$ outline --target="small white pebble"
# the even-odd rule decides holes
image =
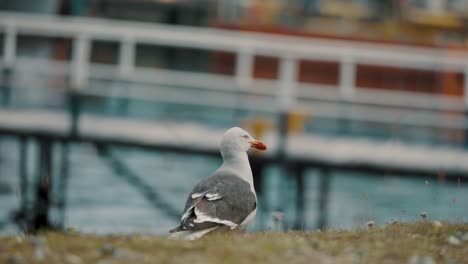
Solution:
[[[433,258],[429,256],[425,256],[413,255],[408,261],[409,264],[436,264],[436,262]]]
[[[45,256],[45,252],[42,248],[38,247],[34,250],[34,256],[35,260],[40,261],[44,260]]]
[[[450,245],[455,246],[460,246],[462,243],[459,239],[452,235],[448,237],[447,241]]]
[[[441,222],[436,220],[437,221],[433,221],[432,223],[433,227],[438,228],[442,227],[442,223]]]
[[[280,211],[274,211],[272,215],[275,223],[275,227],[276,231],[280,231],[279,232],[283,231],[283,229],[284,213]]]
[[[447,246],[446,248],[445,246],[441,248],[439,252],[439,253],[441,256],[445,256],[447,253]]]
[[[274,213],[273,211],[273,220],[277,222],[282,222],[284,219],[284,213],[279,211],[275,211]]]
[[[116,259],[127,259],[129,255],[127,251],[120,249],[115,249],[114,253],[113,254],[113,258]]]
[[[66,254],[64,258],[65,262],[65,263],[70,264],[81,264],[83,263],[82,259],[78,256],[73,254]]]

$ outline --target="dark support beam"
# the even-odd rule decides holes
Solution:
[[[143,177],[134,172],[124,161],[124,159],[120,159],[117,154],[114,153],[109,146],[101,145],[96,145],[96,148],[101,158],[109,163],[111,169],[115,172],[114,175],[125,181],[128,184],[133,187],[140,192],[147,201],[157,210],[159,210],[165,214],[169,217],[173,219],[180,219],[180,210],[172,206],[172,204],[167,201],[165,197],[158,192],[156,187],[149,184],[145,181]]]
[[[467,149],[468,149],[468,128],[465,128],[463,132],[463,138],[464,148]],[[467,108],[464,112],[465,121],[467,118],[468,120],[468,110]],[[468,82],[468,79],[467,79],[464,81]]]
[[[36,197],[34,209],[34,216],[32,220],[32,225],[30,231],[34,232],[42,229],[46,229],[52,227],[49,217],[49,212],[51,203],[52,175],[52,145],[51,141],[41,139],[39,140],[38,165],[38,177],[36,187]]]
[[[79,117],[81,109],[80,95],[75,91],[71,91],[69,94],[69,107],[70,123],[71,125],[70,130],[70,134],[72,138],[76,138],[78,134]]]
[[[29,227],[32,214],[31,213],[28,202],[28,196],[30,189],[28,186],[28,174],[27,169],[28,159],[28,155],[27,151],[28,147],[28,142],[27,137],[23,136],[18,137],[19,146],[18,168],[20,199],[20,208],[13,213],[12,218],[15,223],[23,230],[27,230],[31,228]]]
[[[297,190],[296,195],[296,218],[294,228],[296,230],[304,230],[306,227],[305,219],[306,201],[306,192],[304,184],[305,184],[304,173],[304,167],[300,166],[296,166],[294,170],[295,174],[294,176],[296,181],[296,186]]]
[[[338,132],[342,135],[350,134],[351,132],[351,126],[353,121],[347,118],[339,118],[337,119],[338,125]],[[340,105],[341,111],[345,113],[349,111],[348,109],[351,108],[351,104],[349,102],[345,101],[341,101]]]
[[[325,168],[320,169],[319,201],[318,208],[319,212],[317,222],[317,228],[321,230],[324,230],[328,224],[327,219],[328,209],[330,184],[330,174],[329,169]]]
[[[262,187],[264,180],[264,163],[261,162],[254,158],[254,159],[251,160],[251,167],[254,180],[254,188],[257,194],[261,194],[263,190],[262,191]]]
[[[64,141],[61,145],[61,156],[60,175],[60,179],[58,189],[58,205],[60,212],[60,225],[63,227],[65,223],[65,217],[68,185],[70,169],[69,170],[70,162],[69,158],[70,148],[69,143]]]
[[[120,79],[122,80],[119,80],[120,84],[120,86],[116,86],[120,89],[120,94],[124,95],[120,97],[121,98],[116,100],[118,100],[117,111],[116,111],[119,116],[128,116],[129,108],[130,104],[129,93],[131,84],[129,80],[124,79]]]
[[[278,152],[277,154],[278,160],[281,164],[282,162],[283,167],[286,167],[287,160],[286,159],[287,138],[288,130],[288,113],[284,112],[279,114],[278,127],[279,134],[278,135]]]
[[[10,106],[11,102],[11,96],[12,76],[12,70],[10,67],[6,67],[2,69],[2,75],[3,83],[0,84],[1,88],[1,105],[5,107],[6,107]]]
[[[287,145],[288,123],[288,112],[281,112],[278,116],[278,141],[277,160],[281,174],[280,177],[282,178],[281,181],[290,177],[290,171],[291,169],[288,163],[287,155],[286,150],[287,152]],[[277,211],[284,212],[287,205],[284,203],[285,199],[284,199],[282,194],[284,186],[280,186],[278,193],[279,197],[278,201],[284,201],[279,204]],[[282,228],[292,226],[292,228],[294,224],[288,224],[295,220],[285,219]]]
[[[28,180],[27,177],[27,138],[25,137],[20,137],[19,142],[20,143],[19,148],[19,167],[18,167],[20,182],[21,207],[20,211],[23,215],[26,213],[27,209]]]
[[[219,149],[209,149],[193,145],[189,145],[146,141],[138,138],[120,137],[107,137],[99,133],[95,135],[89,134],[80,135],[72,137],[71,135],[53,131],[40,131],[17,128],[2,127],[0,124],[0,135],[5,136],[26,136],[30,138],[46,138],[52,141],[66,141],[76,143],[86,143],[117,146],[122,147],[129,147],[166,153],[175,153],[187,155],[216,157],[220,158]],[[437,179],[439,176],[439,170],[421,167],[402,167],[390,164],[370,164],[365,161],[337,164],[323,159],[304,156],[296,156],[294,157],[288,157],[289,161],[302,165],[309,168],[328,168],[339,171],[353,171],[369,177],[379,177],[383,174],[416,179],[428,179],[426,178]],[[445,170],[444,174],[448,183],[457,184],[458,178],[468,178],[468,173],[461,169],[455,167],[450,169]],[[282,166],[281,160],[284,159],[284,155],[278,151],[276,155],[260,155],[256,158],[268,165],[275,164]]]
[[[265,195],[263,186],[265,177],[265,168],[266,164],[258,159],[259,158],[255,157],[250,161],[253,176],[254,186],[257,196],[257,219],[258,219],[257,223],[264,227],[265,223],[265,208],[266,210],[265,201]]]

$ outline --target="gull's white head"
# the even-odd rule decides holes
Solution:
[[[252,147],[263,151],[267,149],[267,146],[262,142],[253,138],[249,133],[242,129],[238,127],[233,127],[226,131],[222,138],[221,143],[220,149],[223,156],[229,153],[246,152]]]

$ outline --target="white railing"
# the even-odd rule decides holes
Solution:
[[[90,78],[117,79],[165,86],[176,85],[185,85],[201,89],[248,93],[277,97],[272,111],[288,111],[294,108],[310,109],[311,105],[306,103],[307,100],[319,100],[324,109],[330,108],[326,104],[344,102],[375,105],[388,112],[384,116],[392,115],[392,111],[399,117],[399,110],[394,108],[411,106],[419,111],[445,110],[463,112],[468,106],[468,81],[464,82],[465,94],[464,99],[439,95],[431,95],[398,91],[379,91],[356,87],[356,68],[358,64],[369,64],[407,68],[456,71],[464,74],[466,81],[468,74],[468,53],[431,48],[421,48],[381,44],[374,44],[284,36],[213,29],[84,18],[77,18],[11,13],[0,13],[0,30],[4,36],[2,67],[6,68],[29,64],[28,60],[17,59],[16,48],[18,35],[27,35],[70,38],[74,41],[71,62],[47,62],[54,64],[64,64],[71,79],[71,87],[90,93],[101,93],[103,92],[85,90]],[[235,52],[237,61],[234,76],[223,76],[214,74],[135,68],[135,54],[136,44],[166,45],[176,47],[186,47],[218,51]],[[337,87],[299,83],[298,78],[298,59],[304,59],[340,62],[339,81]],[[90,63],[91,40],[108,40],[120,43],[118,66],[106,66]],[[264,55],[278,57],[280,62],[278,82],[254,79],[252,74],[255,55]],[[380,120],[372,106],[361,106],[344,116],[356,114],[353,118]],[[312,114],[341,115],[335,111],[318,111],[316,106]],[[455,121],[454,127],[465,126],[464,118]],[[436,118],[430,122],[436,124],[440,121]],[[143,91],[139,96],[146,98]],[[34,71],[42,71],[36,67]]]

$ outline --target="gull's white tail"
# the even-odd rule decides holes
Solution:
[[[176,232],[170,235],[169,238],[172,239],[192,240],[193,240],[197,239],[214,230],[218,228],[218,226],[207,229],[194,231],[182,231]]]

